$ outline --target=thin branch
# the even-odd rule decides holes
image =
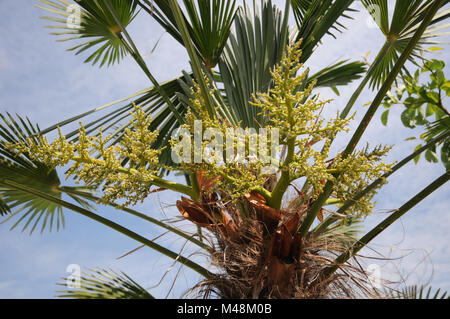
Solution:
[[[153,84],[156,89],[170,109],[174,114],[179,122],[180,123],[185,123],[183,118],[175,107],[170,99],[164,90],[157,81],[151,73],[129,34],[126,29],[122,24],[116,12],[111,4],[109,0],[104,0],[106,5],[113,16],[116,22],[120,27],[126,38],[127,38],[128,42],[122,37],[119,32],[118,37],[124,45],[129,53],[131,54],[137,63],[141,68]]]
[[[434,146],[438,143],[450,136],[450,131],[434,139],[428,143],[424,146],[415,151],[406,157],[397,164],[388,172],[373,182],[363,190],[348,201],[342,206],[338,209],[336,213],[340,215],[345,215],[347,210],[356,202],[362,198],[371,191],[380,185],[389,177],[412,160],[417,156]],[[319,234],[323,232],[333,223],[339,219],[334,216],[330,216],[326,219],[313,231],[315,234]]]
[[[210,278],[212,274],[206,269],[194,262],[138,234],[122,226],[103,217],[93,213],[81,207],[75,205],[33,188],[27,187],[9,180],[0,179],[0,183],[5,186],[34,195],[62,206],[89,218],[98,222],[143,244],[190,268],[206,278]]]
[[[312,284],[312,286],[327,278],[338,269],[338,266],[348,261],[352,257],[354,256],[364,247],[377,236],[401,217],[436,190],[450,180],[450,170],[449,170],[434,181],[406,203],[403,205],[395,212],[385,219],[360,239],[346,252],[340,255],[335,261],[333,266],[325,268],[316,280]]]
[[[156,219],[132,209],[126,207],[122,207],[114,203],[107,203],[107,205],[114,207],[132,215],[143,219],[156,225],[166,229],[190,241],[200,247],[204,249],[209,250],[209,246],[196,239],[191,235],[188,234],[175,227],[170,226]],[[65,193],[69,194],[73,194],[87,199],[98,203],[101,199],[88,193],[81,192],[73,190],[68,187],[59,187],[58,189]]]

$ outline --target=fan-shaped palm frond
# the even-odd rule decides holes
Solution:
[[[154,299],[154,297],[145,289],[123,272],[119,274],[111,270],[99,269],[94,269],[81,274],[80,278],[62,278],[66,282],[57,284],[68,288],[65,290],[57,291],[60,295],[56,297],[82,299]]]
[[[291,0],[292,9],[296,20],[297,26],[301,27],[307,23],[311,18],[312,14],[316,17],[324,16],[329,9],[330,9],[332,5],[332,1],[325,1],[303,0]],[[341,33],[343,29],[346,29],[344,25],[337,20],[334,21],[334,22],[326,33],[334,37],[335,37],[331,31],[333,29]],[[347,14],[342,14],[339,18],[353,19]],[[351,12],[356,12],[357,10],[347,7],[344,11]],[[348,5],[347,3],[342,5]]]
[[[413,286],[408,286],[399,291],[392,289],[386,292],[386,298],[393,299],[450,299],[450,295],[448,295],[446,291],[441,291],[440,288],[433,292],[433,288],[430,286],[426,290],[427,286],[419,286],[415,285]]]
[[[127,54],[127,50],[120,39],[122,28],[118,25],[103,1],[104,0],[82,0],[72,3],[66,0],[37,0],[48,6],[36,5],[38,7],[63,18],[49,17],[41,17],[56,24],[47,26],[47,28],[62,30],[60,31],[51,32],[52,35],[61,36],[69,36],[60,39],[57,41],[68,41],[80,39],[90,39],[68,49],[70,51],[76,51],[77,55],[92,48],[95,49],[84,62],[93,64],[100,63],[100,67],[106,64],[111,65],[118,62]],[[123,26],[129,25],[137,14],[137,3],[133,0],[111,0],[111,3],[115,10]]]
[[[229,106],[239,119],[244,127],[258,127],[263,124],[264,119],[259,114],[258,110],[249,104],[252,93],[268,91],[271,81],[270,69],[281,59],[282,49],[287,42],[287,21],[282,12],[273,5],[271,0],[263,2],[260,10],[255,4],[253,17],[250,9],[247,5],[239,9],[235,19],[235,32],[231,34],[219,63],[220,73]]]
[[[317,236],[317,238],[329,238],[334,241],[338,241],[345,246],[349,247],[355,243],[362,232],[364,228],[362,224],[362,220],[355,218],[347,218],[345,221],[339,220],[326,229],[316,232],[314,229],[312,232],[314,236]]]
[[[228,38],[235,13],[235,1],[215,0],[197,0],[197,6],[193,0],[184,0],[185,7],[189,18],[190,23],[189,27],[192,40],[196,47],[204,63],[207,68],[212,68],[216,65]]]
[[[431,123],[427,127],[427,131],[423,134],[422,134],[421,138],[428,142],[433,139],[444,135],[450,131],[450,116],[445,116],[445,117]],[[441,155],[441,160],[448,171],[450,168],[450,136],[442,142]],[[425,154],[426,160],[433,162],[439,162],[436,153],[436,146],[432,149],[428,150]],[[418,160],[418,158],[415,159]]]
[[[183,0],[184,6],[183,18],[186,24],[187,30],[199,56],[207,68],[211,69],[216,65],[228,38],[236,10],[236,0]],[[152,1],[144,0],[145,6],[141,3],[139,4],[148,11],[155,20],[159,22],[164,29],[183,45],[185,45],[173,11],[169,2],[165,0],[154,0]]]
[[[0,216],[6,215],[6,214],[10,213],[10,209],[9,207],[3,199],[1,195],[0,196]]]
[[[304,39],[301,47],[303,51],[301,58],[301,62],[305,62],[312,54],[315,48],[326,34],[332,34],[331,29],[340,30],[345,28],[338,20],[343,17],[352,18],[344,13],[346,12],[355,11],[349,7],[353,2],[353,0],[343,0],[339,1],[325,0],[324,1],[314,0],[296,1],[291,1],[296,19],[298,29],[295,40]]]
[[[424,18],[427,11],[434,1],[426,0],[422,0],[404,1],[400,0],[396,1],[392,17],[389,23],[390,14],[387,0],[362,0],[363,4],[374,17],[375,21],[386,38],[386,42],[370,68],[369,73],[370,81],[369,83],[372,88],[379,88],[386,78],[411,39]],[[450,16],[450,9],[445,9],[437,13],[417,44],[408,59],[413,63],[417,64],[417,60],[422,59],[421,54],[425,49],[425,45],[432,45],[441,44],[434,39],[446,34],[438,31],[448,28],[450,24],[440,25],[436,25]],[[405,67],[402,72],[408,72]],[[444,1],[444,5],[448,3],[448,1]]]

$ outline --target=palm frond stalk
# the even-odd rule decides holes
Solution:
[[[360,239],[347,251],[342,254],[335,260],[334,265],[326,268],[315,281],[314,284],[320,283],[323,280],[329,276],[338,269],[338,266],[344,263],[349,259],[360,251],[364,247],[383,231],[391,225],[402,216],[428,196],[430,194],[450,180],[450,171],[448,171],[434,181],[401,207],[366,234]]]

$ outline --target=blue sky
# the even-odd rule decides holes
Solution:
[[[1,0],[0,6],[0,111],[26,115],[42,128],[79,113],[129,95],[152,85],[130,57],[114,67],[101,69],[82,63],[85,56],[76,56],[64,50],[71,44],[56,42],[43,27],[48,23],[38,18],[43,12],[33,6],[34,0]],[[65,275],[68,264],[78,264],[84,267],[101,267],[124,271],[158,297],[164,297],[176,276],[177,280],[168,297],[178,297],[198,279],[197,275],[176,265],[158,287],[159,278],[173,265],[170,260],[146,248],[120,260],[115,259],[140,245],[127,238],[70,211],[65,211],[67,228],[57,233],[30,236],[19,229],[9,231],[10,223],[0,225],[0,298],[52,298],[57,290],[56,282]],[[450,186],[446,185],[427,198],[370,245],[362,254],[373,255],[373,249],[393,261],[367,260],[381,266],[383,276],[398,281],[421,284],[431,282],[434,286],[450,290],[450,252],[447,244],[450,240],[450,223],[449,204]],[[367,14],[359,14],[355,20],[347,23],[349,30],[335,39],[328,37],[306,65],[314,72],[342,59],[361,59],[368,51],[370,61],[382,46],[383,37],[377,29],[367,26]],[[430,164],[422,160],[418,165],[410,164],[391,178],[390,182],[377,196],[377,204],[374,214],[367,219],[367,229],[386,217],[387,211],[397,208],[444,172],[441,164]],[[419,132],[405,129],[398,118],[402,110],[400,106],[391,112],[388,129],[380,124],[378,113],[369,127],[360,145],[396,144],[386,161],[398,160],[413,151],[415,143],[404,143],[404,139]],[[189,69],[187,56],[182,47],[165,34],[154,53],[146,59],[150,69],[159,81],[168,80]],[[128,28],[143,55],[149,54],[163,31],[152,19],[142,13]],[[161,218],[178,216],[173,207],[177,195],[169,193],[162,193],[152,196],[139,210]],[[162,231],[116,210],[99,207],[97,211],[150,238],[160,235]],[[322,98],[335,98],[328,106],[327,113],[332,114],[343,107],[358,83],[340,89],[342,95],[338,98],[329,90],[322,90]],[[353,129],[365,111],[363,105],[371,100],[375,94],[365,91],[354,107],[358,111]],[[182,241],[170,236],[157,240],[177,250],[183,246]],[[447,45],[446,50],[435,57],[447,62],[446,72],[450,74],[449,50]],[[336,151],[344,147],[349,134],[336,141]]]

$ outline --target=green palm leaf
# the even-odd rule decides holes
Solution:
[[[212,69],[217,63],[228,38],[236,10],[236,0],[183,0],[184,6],[183,18],[185,22],[188,32],[197,52],[203,63],[208,69]],[[152,1],[144,0],[145,6],[141,3],[140,4],[161,26],[179,42],[183,45],[185,45],[173,11],[169,1],[165,0],[154,0]]]
[[[197,0],[197,6],[193,0],[184,0],[185,7],[190,21],[189,29],[192,41],[196,47],[203,61],[204,65],[208,68],[212,68],[216,65],[228,38],[235,13],[235,1],[225,0]]]
[[[70,51],[76,51],[77,55],[85,51],[93,49],[95,51],[89,55],[85,62],[95,64],[100,63],[100,67],[108,63],[108,66],[118,62],[128,53],[121,40],[121,35],[122,29],[115,21],[113,17],[102,0],[82,0],[72,3],[66,0],[50,1],[52,0],[37,0],[48,6],[36,5],[36,6],[50,13],[60,16],[63,18],[47,17],[41,17],[56,24],[47,26],[47,28],[61,30],[59,31],[51,32],[52,35],[65,36],[57,41],[69,41],[83,39],[90,39],[68,49]],[[112,0],[111,3],[115,10],[123,26],[128,26],[137,14],[137,3],[133,0]]]
[[[256,108],[249,104],[252,94],[258,92],[266,92],[270,86],[271,80],[270,69],[281,59],[282,49],[287,42],[287,20],[280,10],[275,7],[270,1],[262,1],[261,10],[255,4],[253,16],[250,9],[247,5],[238,10],[235,20],[235,32],[230,35],[229,40],[219,62],[219,70],[231,112],[235,114],[237,119],[242,122],[242,127],[257,127],[264,124],[264,119]]]
[[[66,282],[57,284],[66,287],[68,281],[75,286],[78,284],[79,288],[68,288],[64,290],[56,292],[60,294],[56,297],[82,299],[154,299],[154,297],[145,289],[123,272],[119,274],[111,270],[99,269],[92,269],[88,273],[84,272],[78,281],[72,281],[72,278],[62,278]]]
[[[440,288],[433,292],[431,285],[426,291],[427,286],[421,286],[419,287],[415,285],[413,286],[408,286],[404,288],[400,291],[391,289],[390,291],[386,292],[386,298],[395,299],[450,299],[450,294],[449,297],[446,291],[441,292]]]
[[[438,120],[427,125],[427,131],[422,134],[421,138],[428,142],[433,139],[444,135],[450,131],[450,116],[446,116]],[[450,170],[450,137],[448,137],[442,142],[441,155],[441,159],[443,163],[447,170]],[[426,158],[434,162],[437,162],[436,147],[429,150],[425,155]]]
[[[319,238],[329,238],[338,242],[342,244],[347,247],[349,247],[355,243],[360,236],[364,229],[362,220],[355,218],[348,218],[344,220],[341,220],[322,231],[316,233],[314,229],[313,234]]]
[[[372,88],[379,88],[385,80],[398,59],[405,49],[420,24],[423,20],[428,8],[434,3],[430,0],[396,1],[391,21],[389,22],[390,13],[387,0],[362,0],[364,5],[371,13],[376,7],[375,14],[376,12],[375,21],[386,38],[385,44],[369,72],[370,79],[369,84]],[[416,64],[421,57],[421,53],[426,50],[425,45],[436,45],[440,43],[434,39],[446,34],[438,31],[448,28],[450,24],[440,25],[436,25],[450,16],[450,10],[446,9],[437,13],[417,44],[413,51],[409,57],[409,61]],[[401,72],[407,73],[406,66]],[[444,5],[448,3],[448,1],[444,1]]]
[[[3,199],[3,198],[0,194],[0,216],[6,215],[6,214],[10,213],[10,209],[9,207]]]
[[[326,0],[312,0],[308,1],[292,1],[298,29],[295,40],[304,39],[301,47],[303,51],[300,62],[305,62],[313,54],[314,50],[324,36],[331,33],[332,29],[338,30],[342,30],[344,27],[338,20],[342,18],[351,18],[344,12],[355,11],[349,7],[353,2],[353,0],[342,0],[338,1]]]
[[[19,141],[23,141],[29,136],[35,135],[39,130],[38,126],[33,126],[28,119],[25,122],[21,117],[17,116],[17,120],[8,113],[6,115],[0,114],[1,123],[0,124],[0,215],[5,215],[13,210],[15,211],[2,222],[5,222],[15,217],[19,218],[11,228],[13,229],[23,222],[24,224],[22,231],[30,228],[30,234],[34,232],[40,222],[41,224],[41,233],[47,228],[51,231],[55,222],[58,231],[64,224],[64,215],[61,206],[52,202],[24,191],[8,187],[4,182],[11,180],[31,188],[40,190],[57,198],[61,198],[62,192],[59,179],[56,170],[41,163],[30,159],[26,153],[17,157],[17,154],[6,147],[6,143],[15,143]],[[81,194],[92,194],[95,190],[91,188],[82,186],[78,187],[65,187],[72,192],[78,192]],[[84,207],[88,209],[93,208],[90,204],[79,196],[72,193],[66,192],[70,197]]]
[[[310,21],[326,14],[327,10],[331,9],[332,1],[325,1],[303,0],[290,0],[292,8],[297,25],[301,28],[301,26],[306,25]],[[341,33],[343,29],[346,29],[344,25],[337,20],[336,19],[325,33],[335,37],[331,30],[333,29]],[[348,15],[343,13],[339,18],[354,19]],[[356,12],[357,10],[347,7],[344,11],[351,12]]]

